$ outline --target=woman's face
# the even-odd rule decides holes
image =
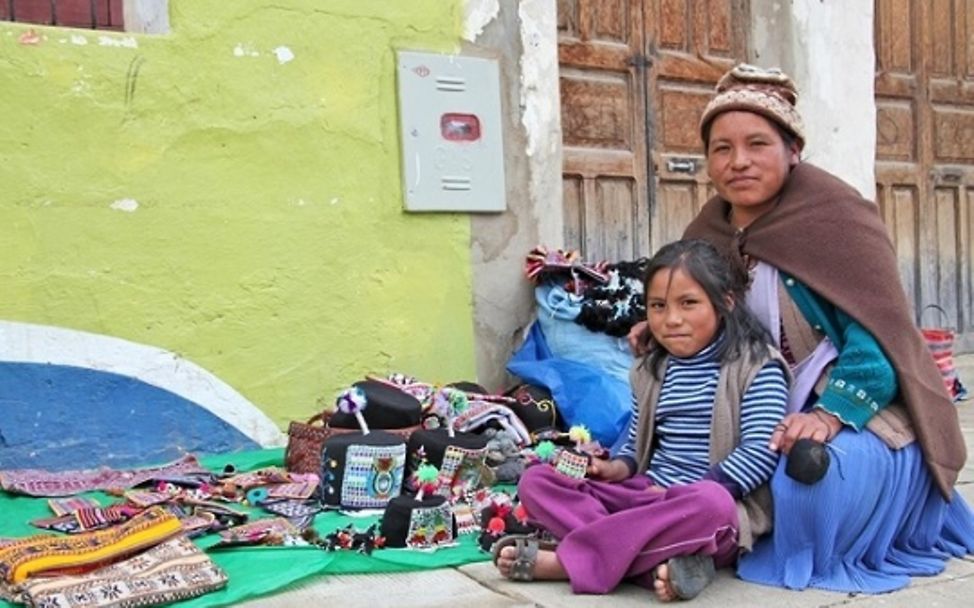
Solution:
[[[651,277],[646,293],[647,318],[650,330],[656,342],[672,355],[683,358],[697,354],[711,342],[716,334],[718,326],[717,311],[702,286],[680,269],[662,268]]]
[[[717,116],[712,122],[707,150],[707,162],[708,174],[720,196],[730,203],[737,213],[746,213],[752,219],[770,208],[787,178],[791,167],[799,162],[799,150],[797,144],[786,145],[780,134],[770,121],[755,113],[744,111],[728,111]]]

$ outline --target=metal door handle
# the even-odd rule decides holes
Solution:
[[[667,170],[671,172],[693,174],[697,172],[698,170],[697,160],[692,158],[670,158],[666,160]]]

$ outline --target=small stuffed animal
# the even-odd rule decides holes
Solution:
[[[516,483],[524,469],[524,462],[514,434],[505,429],[488,428],[483,432],[489,438],[486,448],[486,464],[493,472],[496,482],[503,483]]]

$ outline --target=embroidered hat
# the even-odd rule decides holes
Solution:
[[[512,398],[513,402],[510,407],[525,426],[532,433],[544,430],[555,430],[564,426],[559,417],[557,405],[551,392],[545,387],[523,383],[515,386],[506,392],[505,395]]]
[[[324,441],[322,449],[319,494],[320,500],[325,506],[347,509],[384,508],[390,500],[401,494],[406,462],[406,442],[402,437],[383,431],[372,431],[367,434],[360,432],[352,432],[335,434]]]
[[[700,129],[702,139],[714,118],[724,112],[738,110],[756,113],[778,124],[795,137],[800,150],[804,147],[804,127],[802,119],[796,108],[798,93],[794,82],[778,68],[766,69],[747,64],[739,64],[726,73],[718,82],[715,89],[716,95],[706,106],[700,120]]]
[[[475,489],[481,485],[481,474],[485,464],[487,436],[473,433],[456,432],[451,436],[446,429],[416,430],[409,438],[407,445],[407,488],[413,492],[417,489],[411,475],[417,471],[422,463],[427,462],[439,469],[440,483],[438,493],[447,496],[455,490]]]
[[[374,379],[368,379],[354,383],[350,390],[358,389],[357,394],[364,394],[367,407],[362,408],[361,413],[369,429],[400,429],[419,425],[422,415],[422,406],[418,399],[391,384]],[[328,423],[333,428],[360,429],[360,426],[355,415],[343,410],[333,413]]]
[[[452,544],[457,535],[457,528],[451,505],[444,496],[435,494],[421,499],[405,495],[394,498],[388,503],[381,520],[380,534],[385,538],[385,546],[397,548],[407,547],[418,549],[428,549]]]

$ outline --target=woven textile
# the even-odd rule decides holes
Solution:
[[[449,498],[453,493],[461,493],[478,488],[481,484],[481,475],[485,465],[486,448],[473,450],[450,444],[446,449],[439,472],[439,484],[436,492]]]
[[[57,498],[53,498],[48,501],[49,506],[56,516],[68,515],[82,509],[89,508],[96,508],[100,507],[98,501],[93,498],[78,496],[77,497]]]
[[[449,502],[444,502],[434,507],[426,508],[418,508],[413,511],[410,520],[406,543],[408,547],[421,549],[449,545],[454,542],[454,530],[453,515]]]
[[[94,568],[123,558],[156,545],[179,532],[182,527],[176,517],[158,507],[154,507],[137,515],[128,521],[108,529],[69,536],[39,535],[25,538],[0,549],[0,578],[9,583],[20,583],[32,575],[51,574]]]
[[[268,496],[271,498],[284,498],[301,500],[305,500],[311,497],[317,489],[319,482],[317,473],[307,474],[290,473],[292,482],[274,485],[268,487]]]
[[[131,470],[118,470],[106,468],[87,470],[55,472],[27,469],[0,471],[0,487],[9,492],[37,496],[68,496],[88,491],[132,488],[147,481],[161,477],[192,474],[206,474],[210,472],[202,467],[194,455],[187,455],[180,459],[160,466]]]
[[[352,445],[348,448],[347,459],[341,490],[342,505],[349,508],[384,508],[390,500],[400,494],[405,466],[405,444],[391,446]]]
[[[284,517],[276,517],[256,520],[219,532],[220,540],[213,548],[240,545],[280,544],[288,537],[297,537],[301,531]]]
[[[211,559],[185,537],[179,536],[128,559],[84,575],[32,578],[12,590],[13,600],[33,606],[67,608],[150,606],[175,602],[198,596],[223,587],[227,581],[227,576]]]
[[[580,479],[584,478],[589,461],[588,456],[575,452],[567,450],[560,450],[555,467],[558,472],[573,478]]]

